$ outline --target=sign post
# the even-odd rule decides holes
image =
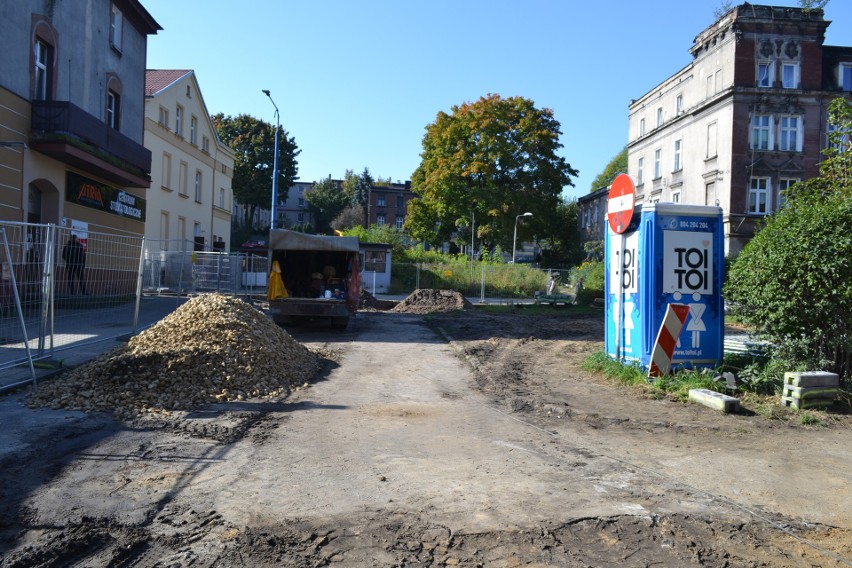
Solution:
[[[619,258],[624,259],[626,244],[625,232],[630,224],[633,215],[635,204],[635,189],[631,176],[623,173],[616,176],[610,187],[607,205],[607,218],[609,226],[614,233],[621,235],[621,247]],[[621,361],[621,339],[624,327],[624,293],[622,285],[619,292],[616,338],[616,358]]]

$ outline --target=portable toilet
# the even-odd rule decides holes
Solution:
[[[605,325],[605,347],[609,357],[626,362],[636,362],[645,368],[649,367],[657,335],[669,304],[684,304],[690,308],[672,358],[672,366],[699,367],[715,367],[721,364],[723,355],[724,313],[721,289],[724,278],[724,252],[721,207],[658,203],[637,205],[630,226],[620,236],[608,228],[605,238],[606,263],[605,280],[606,316]]]

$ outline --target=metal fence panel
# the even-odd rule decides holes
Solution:
[[[8,243],[8,252],[0,247],[0,370],[27,361],[26,349],[28,345],[36,358],[51,357],[56,351],[98,339],[97,329],[108,328],[115,330],[117,335],[133,330],[136,314],[139,267],[143,241],[141,237],[126,236],[52,225],[17,223],[0,223]],[[18,317],[14,299],[13,281],[16,286],[23,315],[22,319]]]

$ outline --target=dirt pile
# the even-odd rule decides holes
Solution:
[[[426,289],[417,289],[407,297],[401,301],[390,311],[398,313],[405,313],[424,314],[440,312],[445,312],[468,309],[473,307],[471,303],[459,292],[452,290]]]
[[[360,294],[359,309],[370,311],[368,310],[386,311],[391,309],[397,305],[397,302],[389,300],[380,300],[376,298],[369,292],[362,289]]]
[[[293,386],[301,385],[313,377],[318,368],[318,358],[260,312],[244,302],[221,294],[206,294],[190,300],[150,328],[130,339],[127,345],[119,347],[53,381],[43,383],[30,398],[29,405],[92,411],[110,411],[120,416],[132,416],[144,413],[190,409],[204,404],[260,397],[272,398],[287,394]]]

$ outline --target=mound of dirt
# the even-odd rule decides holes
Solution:
[[[368,310],[386,311],[394,308],[397,304],[397,302],[389,300],[380,300],[376,298],[369,292],[362,289],[360,294],[359,309],[370,311]]]
[[[240,300],[220,294],[206,294],[191,299],[153,326],[134,337],[124,346],[119,347],[82,366],[76,368],[55,380],[42,383],[28,401],[30,406],[46,406],[87,411],[108,411],[120,416],[133,416],[145,413],[190,409],[206,404],[259,397],[273,398],[288,394],[291,388],[303,384],[315,375],[319,358],[253,307]]]
[[[468,309],[473,307],[471,303],[460,293],[454,290],[424,289],[417,289],[407,297],[401,301],[390,311],[398,313],[405,313],[424,314],[440,312],[445,312]]]

